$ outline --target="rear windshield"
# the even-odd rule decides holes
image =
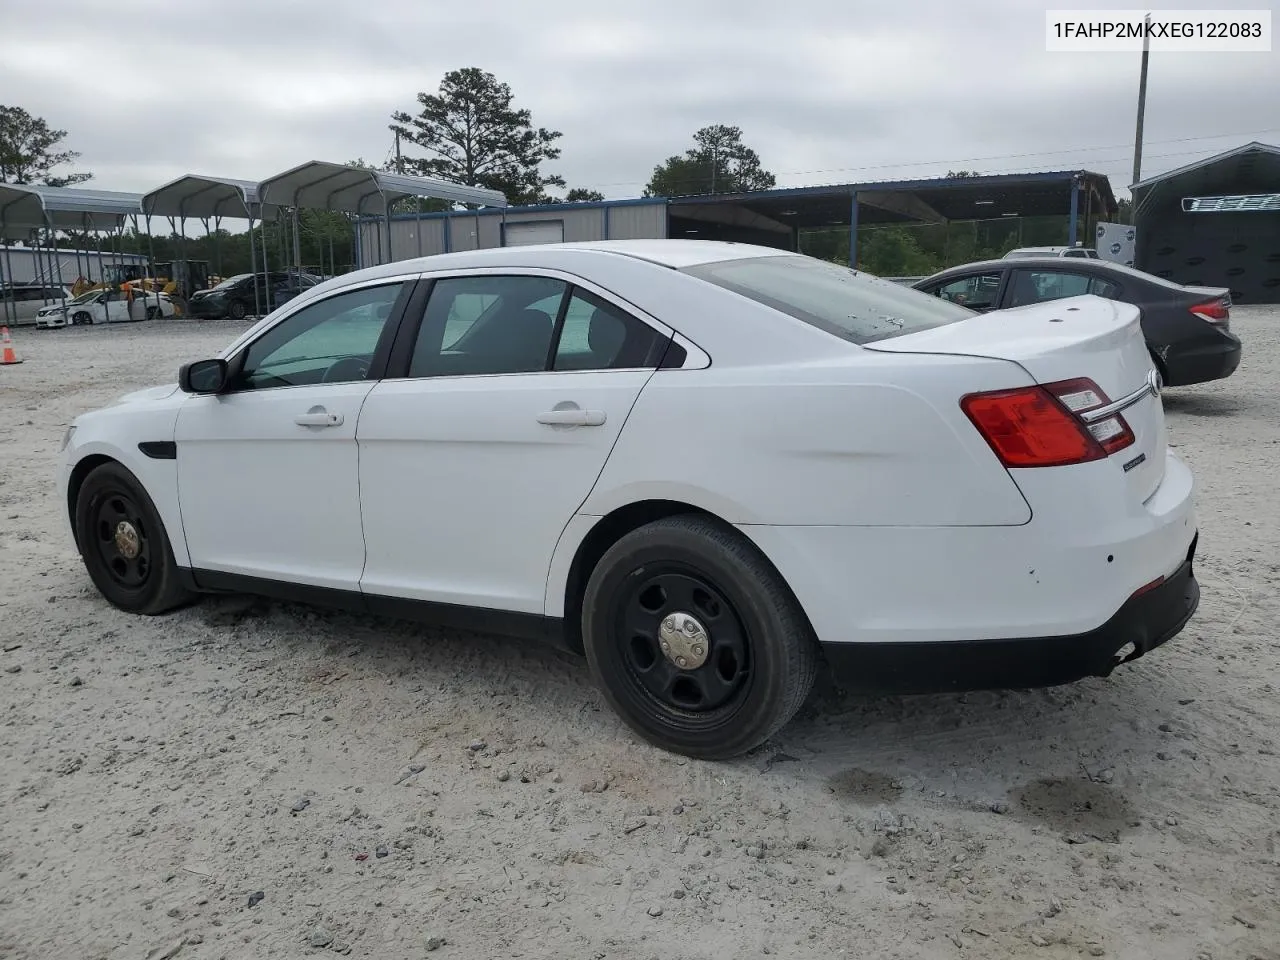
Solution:
[[[793,255],[726,260],[686,267],[680,271],[736,293],[854,343],[862,344],[949,324],[975,315],[972,310],[878,277],[810,257]]]

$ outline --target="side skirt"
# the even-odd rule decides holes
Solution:
[[[216,571],[183,568],[181,572],[185,585],[194,592],[247,594],[279,600],[444,627],[530,640],[574,652],[567,640],[562,618],[417,600],[300,584]]]

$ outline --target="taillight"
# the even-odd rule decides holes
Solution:
[[[961,407],[1005,466],[1011,468],[1064,466],[1101,459],[1135,442],[1135,437],[1124,418],[1119,413],[1087,424],[1082,416],[1111,403],[1105,393],[1090,379],[1080,378],[1039,386],[974,394],[962,398]]]
[[[1190,308],[1190,312],[1210,323],[1217,325],[1225,325],[1229,323],[1229,305],[1222,300],[1214,300],[1195,305]]]

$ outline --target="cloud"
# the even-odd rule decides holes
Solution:
[[[597,187],[613,198],[639,195],[655,164],[687,147],[695,129],[709,123],[737,124],[782,185],[933,176],[959,166],[993,172],[1087,167],[1109,174],[1118,191],[1128,182],[1137,81],[1137,57],[1123,54],[1049,54],[1043,50],[1043,8],[1013,0],[915,0],[887,5],[830,0],[655,0],[627,11],[581,0],[463,4],[438,0],[366,0],[357,6],[337,0],[59,0],[58,5],[8,19],[0,43],[0,85],[5,102],[22,106],[64,130],[99,188],[144,191],[190,171],[259,180],[306,160],[387,159],[393,143],[388,124],[392,110],[413,109],[418,91],[435,89],[445,71],[475,64],[507,82],[538,125],[562,131],[562,159],[551,166],[573,185]],[[1254,139],[1280,141],[1280,123],[1257,108],[1264,91],[1280,89],[1280,65],[1275,54],[1153,56],[1146,127],[1147,174]]]

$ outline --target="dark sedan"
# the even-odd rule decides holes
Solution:
[[[1101,260],[1046,257],[978,262],[951,268],[911,284],[915,289],[978,310],[1008,309],[1065,297],[1092,294],[1138,306],[1142,310],[1141,324],[1151,355],[1166,385],[1181,386],[1229,377],[1241,363],[1242,343],[1230,330],[1231,292],[1226,288],[1184,286],[1131,268]]]
[[[273,272],[269,274],[243,274],[230,277],[211,289],[198,291],[188,301],[187,311],[190,316],[207,319],[221,319],[227,317],[238,320],[254,315],[255,311],[269,312],[303,291],[317,284],[319,279],[304,273]],[[255,276],[258,288],[255,297]]]

